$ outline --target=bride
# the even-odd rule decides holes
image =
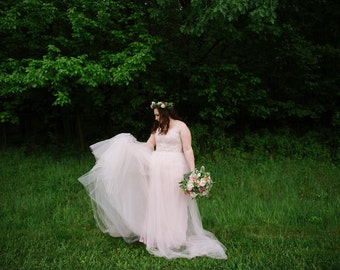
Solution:
[[[164,102],[152,102],[151,107],[154,113],[155,119],[151,134],[146,143],[138,142],[131,134],[123,133],[112,138],[89,146],[96,159],[96,165],[87,173],[78,179],[87,190],[92,202],[95,218],[100,229],[114,237],[123,237],[126,242],[140,241],[144,243],[148,251],[156,256],[168,258],[192,258],[198,256],[206,256],[219,259],[226,259],[225,248],[212,233],[204,230],[196,201],[186,196],[180,188],[179,183],[184,174],[195,169],[194,155],[191,144],[191,133],[185,123],[179,118],[174,109],[172,103]]]

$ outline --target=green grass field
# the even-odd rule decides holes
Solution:
[[[218,238],[227,248],[228,260],[219,260],[202,257],[191,259],[179,259],[169,260],[151,256],[140,243],[128,244],[119,238],[114,238],[100,232],[93,218],[91,204],[87,194],[77,179],[94,165],[94,160],[90,152],[83,153],[69,152],[65,154],[55,151],[40,150],[27,155],[20,149],[4,151],[0,155],[1,219],[0,223],[1,239],[0,269],[197,269],[340,269],[339,215],[340,195],[339,191],[340,177],[340,168],[329,161],[283,158],[273,159],[242,153],[213,158],[209,157],[197,158],[197,166],[204,164],[211,173],[215,184],[210,196],[198,201],[205,229],[214,232]]]

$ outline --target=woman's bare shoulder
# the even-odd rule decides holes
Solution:
[[[180,120],[174,120],[174,127],[180,130],[180,131],[188,129],[188,127],[185,122],[184,122]]]

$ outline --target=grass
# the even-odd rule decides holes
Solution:
[[[94,160],[89,152],[84,153],[49,151],[38,151],[28,154],[19,149],[11,149],[0,154],[0,181],[1,189],[0,232],[0,269],[162,269],[166,270],[185,269],[340,269],[339,220],[340,192],[339,194],[340,174],[339,167],[328,161],[282,158],[274,159],[243,153],[201,158],[197,160],[197,166],[204,164],[211,173],[215,182],[211,196],[198,201],[204,227],[208,230],[214,232],[218,238],[227,248],[228,260],[218,260],[202,257],[189,260],[185,259],[168,260],[150,255],[140,243],[128,244],[119,238],[114,238],[100,232],[93,218],[90,200],[77,178],[86,172],[93,166]]]

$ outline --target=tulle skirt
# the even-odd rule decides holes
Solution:
[[[114,237],[123,237],[126,242],[140,241],[145,243],[147,250],[156,256],[170,258],[192,258],[198,256],[206,256],[221,259],[226,259],[225,248],[216,238],[213,234],[203,229],[199,212],[196,202],[184,194],[179,187],[179,182],[185,173],[189,171],[183,152],[155,151],[147,147],[145,143],[138,142],[131,134],[123,133],[105,141],[100,142],[91,146],[91,150],[96,158],[96,165],[87,173],[78,179],[84,185],[91,199],[95,218],[100,229]]]

